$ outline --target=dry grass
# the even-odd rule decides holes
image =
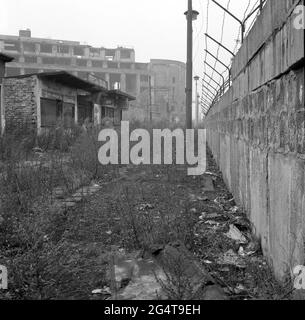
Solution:
[[[119,175],[120,166],[100,166],[97,157],[98,151],[97,130],[92,128],[75,137],[69,133],[67,142],[63,143],[65,134],[59,138],[59,145],[54,138],[46,137],[40,142],[46,150],[52,149],[51,155],[42,157],[38,166],[26,166],[19,163],[26,158],[32,159],[32,138],[26,139],[17,152],[14,148],[15,140],[6,135],[0,142],[6,149],[1,153],[2,163],[0,185],[0,264],[7,265],[9,272],[9,292],[0,292],[0,299],[91,299],[91,291],[109,284],[106,274],[108,254],[113,246],[131,251],[141,249],[149,251],[175,241],[179,241],[185,245],[221,285],[228,289],[232,299],[272,299],[287,298],[290,288],[281,285],[276,282],[267,264],[263,264],[263,259],[259,252],[249,260],[245,269],[239,269],[233,266],[221,267],[216,262],[217,257],[231,249],[237,250],[234,244],[222,234],[227,231],[224,226],[217,231],[199,224],[199,216],[202,212],[215,213],[215,204],[213,200],[220,197],[229,200],[230,196],[211,157],[209,157],[209,170],[218,175],[215,192],[209,195],[210,201],[190,201],[190,194],[201,194],[201,178],[186,177],[185,168],[178,166],[147,166],[129,167],[124,179],[117,183],[109,183],[98,194],[83,202],[72,212],[61,210],[54,205],[53,189],[61,185],[68,195],[78,187],[89,183],[92,179],[97,180],[110,181]],[[176,260],[169,269],[174,271],[168,275],[167,290],[172,299],[184,299],[191,296],[192,290],[179,264]],[[222,208],[218,207],[216,211],[223,216],[222,221],[226,223],[226,213],[233,205],[227,202]],[[240,283],[246,288],[243,292],[237,293],[233,291]],[[211,265],[205,265],[204,260],[211,260]]]

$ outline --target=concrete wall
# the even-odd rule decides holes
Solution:
[[[304,30],[298,30],[293,27],[295,16],[293,12],[296,5],[304,4],[304,1],[281,0],[268,0],[262,12],[232,63],[233,84],[217,104],[212,107],[206,119],[208,143],[223,173],[225,181],[239,203],[247,212],[254,225],[254,230],[261,240],[263,250],[273,267],[277,276],[281,279],[297,265],[304,264],[305,222],[305,118],[304,95]]]

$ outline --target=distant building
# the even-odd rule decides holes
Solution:
[[[157,120],[161,118],[169,120],[172,115],[176,114],[183,117],[185,105],[181,95],[185,95],[185,63],[166,60],[153,60],[149,63],[140,63],[135,61],[135,52],[134,48],[121,47],[113,48],[95,47],[80,44],[80,42],[72,41],[55,40],[31,37],[31,30],[19,30],[19,36],[0,35],[0,52],[13,56],[15,60],[7,65],[6,76],[15,76],[43,72],[66,71],[86,80],[92,75],[105,80],[109,90],[119,89],[137,98],[134,102],[130,104],[130,109],[123,114],[124,119],[137,119],[142,120],[149,119],[151,114]],[[162,88],[167,90],[168,97],[160,93]]]
[[[66,128],[70,128],[75,124],[81,125],[86,121],[99,125],[105,117],[112,119],[114,124],[119,124],[122,119],[122,111],[128,109],[129,101],[135,100],[135,98],[119,90],[109,90],[96,83],[87,81],[77,77],[64,71],[56,72],[39,73],[2,78],[2,95],[3,99],[2,110],[5,120],[2,126],[8,128],[14,128],[25,124],[41,132],[45,129],[49,129],[60,124]]]
[[[156,59],[150,61],[150,71],[154,80],[153,90],[155,109],[155,111],[160,119],[167,119],[172,122],[185,120],[185,90],[186,68],[185,64],[179,61]]]
[[[2,54],[0,51],[0,85],[1,83],[1,78],[5,76],[5,71],[6,63],[8,63],[14,60],[14,58],[5,54]]]

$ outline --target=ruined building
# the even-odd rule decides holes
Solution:
[[[0,52],[14,57],[14,61],[8,64],[6,70],[6,76],[16,76],[41,72],[66,71],[86,80],[91,80],[90,77],[104,79],[108,89],[119,89],[137,98],[131,103],[128,111],[124,111],[123,118],[130,120],[134,119],[143,120],[150,119],[159,120],[163,119],[170,120],[183,120],[185,112],[185,64],[179,61],[163,60],[153,60],[149,63],[140,63],[135,61],[135,50],[127,47],[119,47],[112,49],[101,47],[99,48],[81,44],[75,41],[67,41],[38,38],[33,38],[29,29],[19,31],[19,36],[0,35]]]

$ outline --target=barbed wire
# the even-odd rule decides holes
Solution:
[[[211,86],[211,82],[214,76],[215,72],[216,71],[212,70],[212,75],[208,77],[208,81],[206,81],[207,67],[206,69],[207,55],[207,51],[205,51],[204,62],[204,74],[202,78],[202,86],[201,107],[205,115],[208,111],[212,103],[207,103],[205,97],[206,96],[206,92],[204,83],[207,82],[208,85]],[[248,13],[251,14],[258,4],[260,0],[256,0],[256,1],[249,11],[250,5],[251,7],[252,0],[249,0],[247,4],[246,8],[243,14],[243,22],[246,18]],[[207,11],[206,20],[206,34],[208,34],[209,28],[209,12],[210,0],[207,0],[207,4],[206,13]],[[221,30],[220,43],[224,42],[223,41],[224,29],[226,16],[227,12],[224,12]],[[236,41],[236,45],[233,51],[234,55],[238,49],[238,45],[240,44],[241,31],[241,27],[239,27],[238,35]],[[216,57],[213,69],[216,69],[217,64],[219,56],[220,49],[220,45],[218,45],[217,50]],[[252,21],[248,29],[248,32],[252,27],[256,20],[257,15]],[[205,49],[208,50],[208,44],[207,37],[205,37]],[[226,8],[229,10],[230,0],[228,0]],[[224,70],[220,75],[224,75],[227,70]],[[201,32],[203,28],[203,23],[200,31]],[[207,104],[210,106],[207,109]],[[203,11],[203,6],[201,6],[201,7]],[[228,82],[228,79],[225,81]],[[197,34],[196,40],[198,36]],[[196,56],[197,58],[197,51]],[[229,85],[230,87],[230,82]]]

